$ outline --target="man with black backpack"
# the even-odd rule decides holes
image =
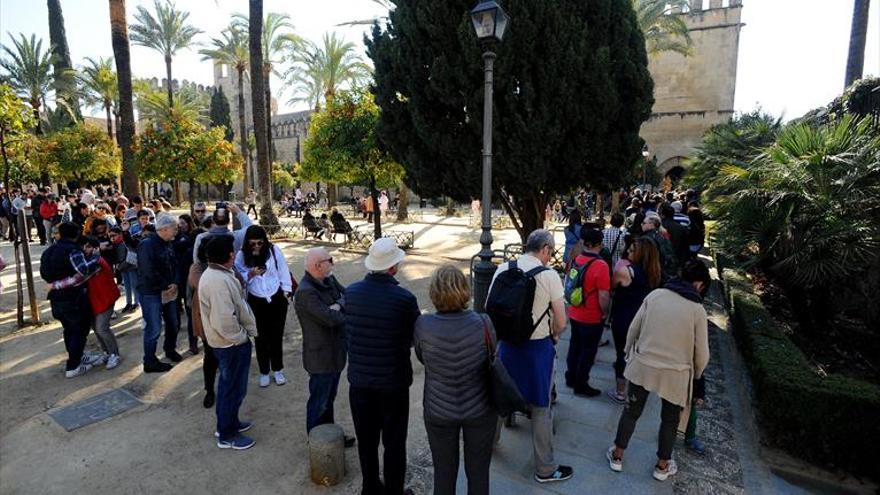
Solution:
[[[535,480],[540,483],[563,481],[573,477],[573,468],[555,463],[553,451],[553,424],[550,404],[556,352],[555,344],[566,325],[563,288],[558,274],[547,267],[554,254],[555,241],[551,232],[540,228],[531,233],[526,241],[525,252],[518,260],[500,265],[493,279],[486,305],[487,312],[491,318],[499,339],[498,355],[523,397],[532,406],[530,413],[535,460]]]
[[[569,304],[568,315],[571,321],[571,338],[567,356],[566,384],[573,389],[575,394],[593,398],[602,392],[589,385],[590,372],[595,360],[604,327],[604,318],[610,308],[610,270],[608,264],[600,255],[603,245],[603,232],[595,229],[583,229],[580,234],[584,245],[584,251],[574,259],[565,280],[565,297]]]

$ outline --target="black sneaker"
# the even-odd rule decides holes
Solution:
[[[180,354],[175,351],[170,351],[172,352],[166,352],[165,355],[168,359],[176,363],[182,362],[183,358]]]
[[[585,387],[574,388],[574,394],[578,396],[591,397],[595,397],[600,395],[601,391],[592,387],[588,385],[583,386]]]
[[[209,409],[213,407],[215,403],[216,397],[214,392],[212,391],[207,391],[205,396],[203,400],[203,407]]]
[[[569,466],[560,465],[554,472],[547,476],[542,476],[537,473],[535,473],[534,477],[537,482],[542,483],[558,482],[563,481],[570,479],[573,475],[573,468]]]
[[[161,373],[166,372],[171,370],[173,366],[170,364],[162,362],[157,362],[153,363],[144,363],[143,368],[145,373]]]

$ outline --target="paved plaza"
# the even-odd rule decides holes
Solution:
[[[44,327],[15,329],[14,266],[2,274],[3,290],[0,305],[0,485],[1,493],[234,493],[357,494],[361,483],[356,450],[346,451],[347,474],[341,484],[330,489],[314,486],[309,480],[305,417],[307,375],[302,368],[300,327],[291,307],[288,317],[283,352],[289,384],[260,389],[253,371],[241,415],[254,421],[255,448],[244,452],[219,451],[212,435],[215,425],[214,411],[203,408],[201,356],[188,357],[167,374],[149,376],[141,371],[141,330],[139,314],[127,314],[114,323],[124,361],[115,371],[96,369],[77,379],[63,379],[64,346],[59,325],[50,319],[48,303],[40,302]],[[555,410],[557,461],[574,466],[575,477],[567,482],[540,486],[532,480],[533,467],[529,421],[520,416],[514,427],[504,429],[492,463],[492,493],[506,494],[661,493],[799,493],[773,476],[758,458],[756,448],[741,415],[745,407],[739,397],[739,371],[730,367],[732,345],[717,292],[708,304],[711,317],[712,361],[707,372],[709,407],[700,411],[700,433],[709,450],[704,458],[685,453],[679,441],[676,453],[682,471],[671,482],[659,483],[651,478],[659,419],[659,402],[652,396],[626,455],[623,474],[608,470],[603,451],[611,444],[621,408],[603,396],[591,400],[573,396],[561,382],[568,332],[558,346],[557,375],[559,398]],[[400,273],[401,284],[416,293],[422,310],[433,311],[426,291],[432,270],[448,261],[465,270],[478,242],[479,230],[468,226],[468,218],[442,218],[429,216],[423,222],[396,226],[416,232],[416,245]],[[423,368],[413,356],[415,375],[412,385],[408,443],[408,483],[419,495],[431,492],[432,466],[422,415]],[[64,407],[115,390],[123,390],[142,403],[120,414],[68,432],[52,418]],[[363,277],[362,253],[332,248],[339,279],[345,286]],[[593,375],[595,387],[608,388],[613,385],[613,346],[601,347]],[[298,241],[281,243],[297,277],[301,276],[303,256],[312,243]],[[352,434],[347,385],[344,379],[337,400],[337,421]],[[514,230],[496,232],[496,247],[518,240]],[[32,253],[36,272],[42,247],[35,246]],[[11,245],[2,243],[0,252],[11,261]],[[466,493],[463,468],[459,478],[460,493]],[[37,276],[41,301],[46,291]],[[98,350],[92,335],[87,348]]]

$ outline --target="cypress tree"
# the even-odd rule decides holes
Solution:
[[[653,89],[643,37],[630,2],[617,0],[507,0],[503,4],[511,19],[504,41],[496,46],[493,188],[523,238],[540,226],[546,204],[552,196],[584,185],[604,189],[621,184],[641,157],[640,125],[650,116]],[[480,196],[483,83],[482,48],[474,35],[469,15],[472,0],[448,0],[441,2],[396,1],[384,30],[377,23],[366,43],[375,67],[375,85],[371,88],[382,111],[378,134],[384,143],[406,170],[407,184],[422,196],[448,195],[461,201]]]
[[[69,125],[73,123],[73,119],[67,117],[68,110],[77,121],[82,119],[74,76],[71,71],[72,65],[66,35],[64,20],[61,7],[60,0],[47,0],[50,40],[54,57],[53,61],[54,71],[54,84],[57,100],[67,105],[68,109],[57,109],[59,114],[64,116],[65,123]]]
[[[234,138],[234,134],[231,123],[230,106],[228,100],[220,86],[212,94],[210,105],[210,127],[225,126],[225,131],[224,138],[231,143]]]

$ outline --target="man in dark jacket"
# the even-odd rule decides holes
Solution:
[[[90,369],[91,363],[82,357],[91,323],[91,312],[85,284],[66,288],[50,290],[48,294],[53,317],[62,324],[64,341],[68,356],[66,367],[66,378],[72,378],[83,374]],[[78,274],[88,277],[97,272],[99,268],[97,256],[88,260],[76,242],[81,230],[69,221],[59,225],[60,240],[46,249],[41,256],[40,273],[45,282],[51,283]]]
[[[31,213],[38,235],[40,241],[40,245],[46,245],[47,243],[46,230],[43,221],[40,210],[41,205],[46,201],[46,196],[43,188],[38,188],[34,196],[31,201]]]
[[[365,266],[369,272],[364,279],[349,286],[345,293],[345,322],[348,341],[348,374],[351,410],[358,442],[358,451],[363,479],[362,493],[366,495],[380,494],[399,495],[404,494],[404,482],[406,467],[406,443],[409,407],[409,387],[412,382],[412,368],[410,357],[415,322],[420,313],[416,298],[411,292],[399,286],[394,278],[405,255],[392,238],[380,238],[374,242],[365,261]],[[378,447],[381,436],[384,448],[384,488],[379,478]]]
[[[670,204],[666,203],[660,209],[662,224],[669,234],[672,247],[678,266],[682,266],[689,258],[688,228],[675,220],[675,210]]]
[[[303,340],[303,365],[309,376],[309,397],[307,405],[307,433],[316,426],[334,422],[334,403],[342,370],[346,363],[345,319],[343,311],[345,289],[332,274],[333,268],[333,259],[325,248],[313,248],[308,251],[305,261],[305,274],[296,293],[295,302],[295,309],[302,328]],[[354,446],[354,437],[346,437],[346,447]]]
[[[171,242],[177,234],[177,218],[171,215],[163,214],[158,217],[156,223],[156,234],[148,234],[138,245],[138,290],[144,323],[143,338],[144,353],[143,366],[145,373],[170,371],[172,365],[159,361],[156,355],[157,344],[163,319],[165,324],[164,352],[167,358],[175,362],[180,362],[183,358],[176,352],[176,344],[179,325],[176,297],[178,289],[176,282],[177,268]]]

